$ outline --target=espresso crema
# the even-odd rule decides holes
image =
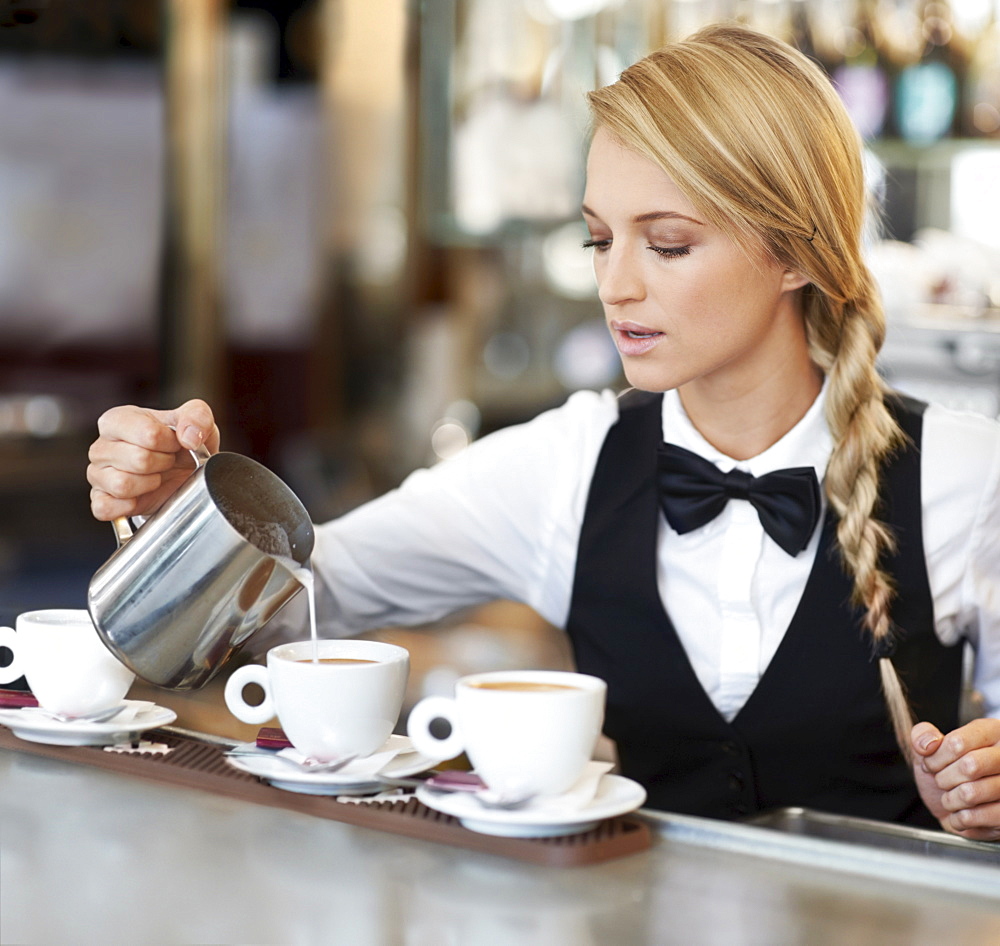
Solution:
[[[579,687],[556,683],[521,680],[509,680],[507,681],[488,681],[468,684],[473,688],[488,690],[519,692],[554,692],[579,690]]]
[[[294,662],[311,663],[315,663],[331,665],[349,665],[372,664],[378,663],[379,661],[370,659],[350,658],[322,657],[317,660],[310,658],[297,658]]]

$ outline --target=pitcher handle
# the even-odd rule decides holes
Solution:
[[[128,517],[119,517],[112,520],[112,525],[115,535],[118,549],[124,546],[135,534]],[[188,450],[195,462],[195,471],[203,465],[213,456],[203,442],[197,448]],[[169,425],[172,430],[176,431],[176,427]]]

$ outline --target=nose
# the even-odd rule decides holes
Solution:
[[[633,254],[624,247],[613,245],[604,253],[595,257],[594,266],[599,298],[604,305],[611,306],[643,300],[645,293],[640,267]]]

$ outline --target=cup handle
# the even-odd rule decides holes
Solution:
[[[250,724],[262,724],[270,720],[275,714],[272,696],[268,683],[267,667],[260,665],[246,665],[236,670],[227,680],[224,692],[225,701],[231,713],[243,722]],[[257,683],[264,690],[264,699],[259,705],[253,706],[247,703],[243,696],[243,690],[250,683]]]
[[[127,517],[120,517],[112,520],[112,526],[115,533],[117,547],[121,549],[136,533]],[[188,451],[194,459],[196,470],[211,458],[212,454],[204,444],[200,444],[196,449]],[[176,431],[176,427],[169,425],[171,429]]]
[[[0,647],[7,647],[13,655],[11,663],[5,667],[0,668],[0,684],[12,683],[23,675],[17,655],[16,640],[16,633],[13,627],[0,627]]]
[[[409,715],[407,726],[407,733],[417,751],[432,758],[449,759],[458,756],[464,750],[464,739],[458,724],[455,701],[448,697],[432,696],[424,699],[414,706]],[[441,739],[434,736],[430,729],[432,722],[443,718],[451,727],[451,733],[445,738]]]

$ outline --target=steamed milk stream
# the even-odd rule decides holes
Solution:
[[[247,515],[238,509],[220,504],[220,508],[227,519],[249,542],[265,553],[270,555],[300,583],[306,591],[309,608],[310,627],[312,646],[312,662],[318,662],[318,637],[316,617],[314,575],[311,568],[311,563],[301,564],[292,556],[293,549],[289,536],[280,523],[263,521],[252,516]]]
[[[301,565],[293,559],[276,556],[278,563],[287,569],[306,591],[309,610],[311,640],[312,644],[312,663],[319,663],[318,648],[318,638],[315,599],[315,585],[314,574],[311,568],[311,564]]]

